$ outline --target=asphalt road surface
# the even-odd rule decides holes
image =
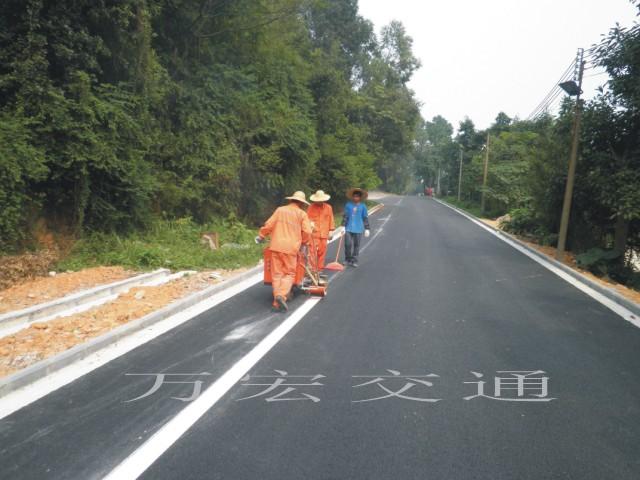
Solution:
[[[328,297],[317,303],[258,363],[144,472],[144,479],[636,479],[640,478],[640,330],[557,276],[449,208],[423,197],[388,197],[384,209],[372,218],[373,237],[364,241],[359,267],[333,276]],[[0,477],[16,479],[102,479],[187,405],[199,381],[203,392],[288,317],[269,312],[269,288],[258,285],[0,420]],[[149,394],[160,373],[165,373],[165,382]],[[299,297],[288,316],[308,300]]]

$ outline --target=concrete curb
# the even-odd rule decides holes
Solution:
[[[169,275],[170,271],[167,269],[160,269],[155,271],[122,280],[105,285],[101,285],[65,296],[46,303],[39,304],[23,309],[10,312],[0,315],[0,326],[6,326],[21,323],[28,324],[44,318],[46,318],[74,307],[80,306],[134,287]]]
[[[505,237],[518,244],[530,252],[547,261],[579,281],[586,284],[593,289],[597,291],[611,300],[633,312],[636,316],[640,317],[640,305],[632,301],[621,295],[612,288],[607,287],[593,280],[572,268],[548,256],[534,248],[506,233],[493,228],[498,234]]]
[[[369,211],[369,215],[372,215],[377,212],[383,208],[384,208],[384,204],[380,202],[376,205]]]
[[[0,398],[18,389],[26,386],[48,375],[90,355],[110,345],[127,336],[144,329],[196,304],[219,292],[235,285],[262,271],[264,266],[259,265],[253,268],[219,284],[214,285],[168,305],[161,309],[119,327],[109,332],[37,363],[4,378],[0,380]]]
[[[0,380],[0,398],[1,398],[44,377],[92,354],[110,345],[127,336],[144,329],[202,301],[213,295],[233,286],[264,270],[261,264],[243,273],[221,283],[212,286],[166,306],[139,319],[132,321],[96,338],[75,346],[70,349],[48,358],[4,378]],[[381,203],[378,209],[369,213],[372,214],[384,207]]]
[[[477,217],[457,207],[442,200],[436,199],[436,201],[440,202],[454,209],[464,215],[483,223],[483,225],[492,230],[498,235],[503,237],[517,244],[539,258],[548,262],[559,269],[603,295],[617,304],[627,309],[640,319],[640,305],[632,301],[621,295],[612,288],[606,287],[568,266],[548,256],[511,235],[483,222]]]

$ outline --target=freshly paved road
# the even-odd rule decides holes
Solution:
[[[236,385],[143,474],[145,479],[540,479],[640,479],[640,330],[558,277],[447,207],[425,198],[391,197],[372,223],[376,236],[365,242],[359,269],[333,276],[329,296],[312,309],[251,371],[249,379]],[[190,373],[183,381],[204,380],[204,389],[285,319],[268,312],[268,289],[258,285],[0,421],[0,478],[102,478],[187,404],[171,398],[190,395],[192,384],[164,385],[150,397],[126,403],[150,389],[154,377],[124,375],[128,373]],[[539,371],[548,378],[548,398],[532,396],[542,391],[526,390],[520,399],[554,400],[510,402],[487,398],[463,399],[478,393],[476,382],[486,380],[485,395],[494,396],[494,377],[513,377],[501,371]],[[274,383],[282,371],[293,377],[285,380],[293,390],[282,385],[266,394],[243,400],[266,389],[246,383]],[[502,390],[502,398],[518,398],[515,390]],[[397,395],[374,401],[358,401],[388,395],[381,387]]]

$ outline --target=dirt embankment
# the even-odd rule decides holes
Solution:
[[[45,303],[72,293],[81,290],[127,278],[136,274],[136,272],[126,270],[121,267],[97,267],[75,272],[67,272],[49,276],[40,277],[30,280],[23,280],[12,286],[0,291],[0,314],[29,307],[36,304]]]
[[[0,256],[0,289],[4,289],[21,282],[41,276],[47,275],[52,266],[59,260],[59,253],[57,249],[44,249],[39,251],[26,253],[18,255],[4,256]]]
[[[81,313],[44,322],[37,322],[22,330],[10,335],[0,338],[0,377],[5,376],[109,331],[121,325],[144,316],[167,305],[172,302],[191,293],[201,290],[247,269],[229,271],[201,272],[186,276],[162,285],[151,287],[136,287],[121,295],[113,301]],[[68,274],[68,279],[63,283],[63,287],[70,284],[94,286],[95,282],[86,283],[88,279],[107,278],[114,279],[107,274],[124,275],[131,273],[124,270],[105,270],[102,267]],[[28,291],[37,289],[39,285],[51,292],[54,285],[58,286],[57,278],[46,278],[20,285]]]

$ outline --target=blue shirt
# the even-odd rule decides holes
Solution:
[[[347,232],[356,233],[363,233],[368,227],[368,214],[367,209],[364,203],[357,204],[350,201],[346,203],[344,210],[344,215],[343,224]]]

